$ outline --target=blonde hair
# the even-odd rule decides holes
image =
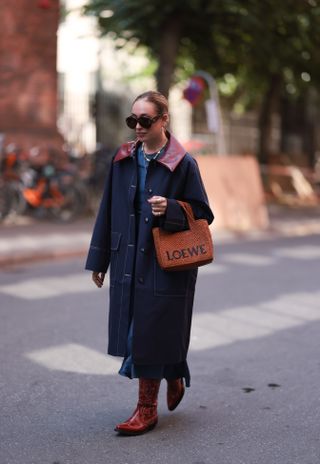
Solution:
[[[168,113],[168,101],[166,97],[162,94],[160,92],[154,91],[148,91],[143,93],[136,97],[133,103],[133,104],[139,100],[143,99],[149,102],[154,104],[157,110],[158,115],[163,115],[164,113]]]

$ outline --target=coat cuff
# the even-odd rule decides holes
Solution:
[[[89,270],[97,272],[102,272],[106,273],[109,265],[110,255],[107,251],[98,247],[91,245],[89,250],[87,259],[85,267],[86,270]]]

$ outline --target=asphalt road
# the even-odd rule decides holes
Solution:
[[[1,364],[0,464],[166,464],[319,464],[320,460],[320,284],[320,235],[306,237],[284,238],[260,241],[242,241],[220,244],[216,248],[216,262],[200,271],[197,288],[189,363],[192,378],[191,385],[178,409],[170,414],[165,405],[165,383],[161,387],[158,425],[151,433],[138,437],[118,437],[113,430],[114,424],[129,417],[135,405],[137,384],[118,375],[119,360],[105,356],[106,342],[108,288],[96,289],[91,282],[89,273],[83,271],[83,260],[55,261],[33,265],[8,268],[0,272],[1,326],[0,330]]]

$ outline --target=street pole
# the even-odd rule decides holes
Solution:
[[[208,86],[210,95],[210,100],[214,101],[216,105],[218,118],[217,142],[217,147],[218,155],[226,155],[226,147],[223,122],[222,114],[217,87],[215,80],[212,75],[207,72],[199,70],[193,75],[201,77],[205,80]]]

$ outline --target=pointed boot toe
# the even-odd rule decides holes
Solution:
[[[175,410],[181,401],[184,395],[185,391],[184,383],[182,378],[178,379],[168,381],[167,398],[167,405],[169,410],[171,411]]]
[[[140,435],[145,433],[151,430],[156,426],[158,419],[156,407],[152,406],[143,406],[138,404],[137,408],[131,417],[126,421],[117,425],[114,430],[121,435],[125,435],[129,436]]]
[[[121,435],[133,436],[143,434],[153,429],[156,425],[158,421],[157,408],[157,398],[160,385],[160,381],[151,379],[139,379],[139,399],[137,407],[132,416],[127,420],[117,425],[114,430]]]

